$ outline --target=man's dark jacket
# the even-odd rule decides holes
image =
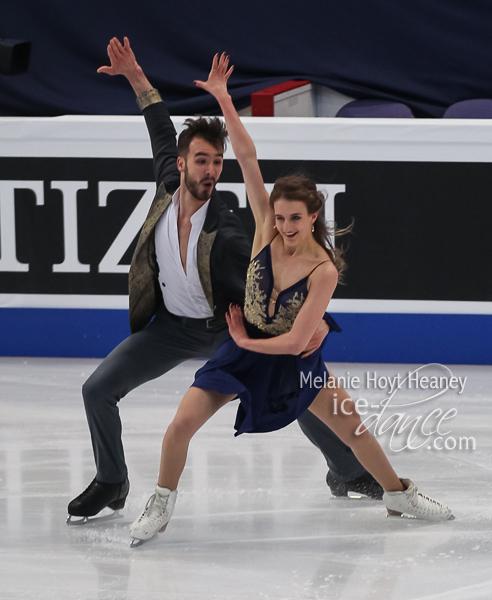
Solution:
[[[171,202],[172,196],[180,184],[180,175],[177,165],[176,133],[165,104],[161,101],[155,101],[142,110],[149,132],[152,146],[157,192],[141,231],[131,264],[129,277],[130,327],[133,334],[142,329],[150,322],[163,299],[159,286],[154,237],[156,224]],[[224,205],[215,189],[211,197],[204,224],[198,240],[197,259],[200,282],[214,316],[225,324],[225,315],[230,303],[243,305],[246,275],[251,255],[251,243],[238,217]]]

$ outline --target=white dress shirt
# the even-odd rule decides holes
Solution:
[[[159,268],[159,284],[163,295],[164,303],[169,312],[180,316],[194,318],[208,318],[213,317],[213,313],[208,303],[200,282],[197,264],[197,242],[205,220],[210,199],[191,216],[191,230],[188,243],[185,274],[181,260],[179,242],[178,223],[180,192],[179,187],[173,196],[172,201],[156,225],[155,238],[156,257]]]

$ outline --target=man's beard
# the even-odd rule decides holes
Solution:
[[[189,174],[187,166],[185,166],[184,175],[185,184],[188,190],[193,197],[198,200],[203,202],[207,201],[210,197],[216,182],[214,178],[206,178],[200,181],[192,178]],[[204,181],[212,181],[213,185],[210,190],[204,189],[201,192],[199,186]]]

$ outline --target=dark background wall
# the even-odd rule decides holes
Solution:
[[[206,77],[214,52],[226,50],[237,67],[230,84],[237,107],[248,105],[250,92],[293,78],[300,78],[326,85],[353,97],[393,99],[407,103],[417,116],[440,117],[447,106],[457,101],[471,98],[492,97],[492,3],[488,0],[370,0],[321,1],[317,0],[272,2],[249,0],[246,4],[218,0],[178,2],[142,0],[130,3],[110,1],[72,3],[65,0],[5,0],[0,9],[0,38],[26,39],[32,42],[31,68],[28,74],[9,77],[0,75],[0,115],[47,116],[65,114],[139,114],[131,93],[123,77],[117,82],[95,72],[106,60],[106,46],[112,36],[129,37],[138,59],[151,80],[164,96],[173,114],[214,113],[217,109],[214,99],[193,87],[193,79]]]

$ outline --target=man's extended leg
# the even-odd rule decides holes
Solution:
[[[357,478],[367,472],[357,459],[350,448],[345,444],[319,419],[314,414],[309,411],[305,411],[298,419],[299,426],[308,439],[321,451],[331,472],[341,481],[348,481]]]
[[[299,426],[308,439],[321,451],[327,463],[329,469],[326,479],[331,491],[334,496],[347,496],[349,491],[360,493],[376,499],[382,499],[383,490],[371,474],[367,472],[355,456],[350,447],[345,444],[318,418],[308,410],[303,413],[298,419]],[[339,386],[330,390],[340,395],[344,390]]]
[[[121,422],[117,404],[127,393],[146,382],[156,378],[188,359],[200,357],[209,357],[213,355],[227,334],[227,328],[219,331],[194,326],[191,319],[184,325],[173,318],[162,308],[149,326],[123,341],[99,366],[83,386],[83,395],[91,436],[97,471],[96,478],[86,491],[69,504],[69,514],[85,517],[87,504],[86,497],[82,498],[87,491],[90,497],[97,496],[110,499],[103,507],[122,499],[128,492],[126,483],[127,473],[121,436]],[[94,507],[91,514],[97,514],[101,509],[94,511],[101,503],[92,503]],[[93,490],[98,483],[99,490]]]

